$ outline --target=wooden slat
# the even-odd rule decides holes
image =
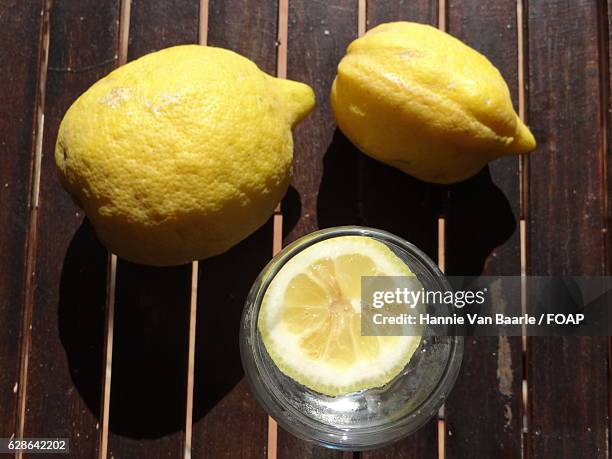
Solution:
[[[360,154],[361,170],[361,190],[360,197],[362,213],[362,224],[390,231],[413,243],[426,252],[434,260],[438,260],[438,219],[442,206],[444,195],[444,187],[428,184],[417,180],[399,171]],[[370,0],[367,5],[367,28],[369,29],[382,23],[403,20],[420,22],[436,26],[438,22],[438,1],[424,0],[413,2]],[[432,419],[417,432],[393,445],[380,449],[363,453],[361,457],[370,459],[387,458],[434,458],[438,456],[437,419]],[[389,199],[392,195],[397,199]]]
[[[191,264],[173,268],[146,267],[119,260],[117,267],[114,331],[114,340],[108,449],[110,457],[181,457],[183,450],[183,435],[186,393],[187,325],[190,286]]]
[[[192,454],[192,458],[243,457],[264,457],[267,445],[267,415],[255,400],[245,379],[240,361],[238,333],[242,309],[250,287],[260,271],[270,259],[272,252],[272,218],[266,225],[225,254],[200,262],[201,280],[198,293],[198,313],[196,346]],[[234,0],[230,1],[210,0],[209,5],[208,32],[207,41],[209,45],[230,49],[254,61],[262,70],[274,76],[276,67],[277,6],[275,1]]]
[[[457,383],[445,405],[446,437],[446,458],[461,458],[470,456],[477,444],[479,454],[485,457],[515,458],[521,456],[522,403],[522,352],[520,338],[482,337],[466,338],[463,364]],[[520,275],[520,242],[518,226],[520,215],[520,195],[519,156],[498,159],[475,177],[450,188],[447,212],[446,266],[448,275]],[[517,5],[515,0],[450,0],[447,5],[448,16],[447,31],[482,53],[499,69],[509,86],[515,107],[518,111],[518,62]],[[502,283],[500,291],[493,292],[500,301],[511,292],[505,292]],[[473,403],[475,393],[485,403]]]
[[[282,203],[285,222],[285,244],[321,227],[332,225],[321,221],[323,214],[330,214],[319,206],[328,204],[319,193],[319,186],[323,195],[325,186],[322,182],[330,172],[327,165],[328,161],[340,157],[350,156],[352,147],[338,133],[334,133],[334,124],[329,105],[329,92],[338,64],[348,44],[358,36],[358,0],[345,0],[334,2],[313,2],[302,0],[291,0],[289,4],[288,23],[287,77],[291,79],[301,81],[313,87],[317,101],[316,107],[306,120],[294,130],[294,169],[293,188]],[[278,427],[278,457],[285,458],[327,457],[352,457],[351,453],[343,453],[326,449],[302,441]],[[346,181],[346,186],[355,191],[357,179],[356,157],[348,159],[341,181]],[[337,207],[337,213],[353,215],[353,203],[348,203],[349,209]]]
[[[279,78],[286,78],[287,74],[287,51],[288,29],[288,0],[278,0],[277,49],[276,76]],[[274,214],[272,226],[272,247],[273,255],[277,254],[282,250],[283,240],[283,216],[281,206],[279,202]],[[268,415],[267,448],[267,457],[270,459],[276,459],[278,455],[278,426],[277,421]]]
[[[154,51],[175,45],[198,42],[199,0],[131,0],[131,9],[128,54],[128,62]]]
[[[438,16],[439,0],[415,0],[408,2],[401,0],[367,0],[367,29],[370,29],[382,23],[398,21],[409,21],[418,22],[435,26],[438,26]]]
[[[528,117],[539,142],[538,151],[529,158],[528,274],[602,275],[606,270],[605,220],[603,163],[604,159],[601,119],[603,90],[600,86],[600,56],[598,52],[598,3],[591,0],[578,0],[570,3],[557,0],[529,2],[528,14],[529,40],[529,74]],[[607,457],[609,445],[607,437],[609,384],[607,366],[608,339],[603,338],[533,338],[528,340],[527,366],[529,389],[528,423],[529,437],[526,445],[528,457]]]
[[[79,2],[55,1],[51,15],[51,30],[48,75],[47,80],[38,216],[35,234],[36,246],[33,273],[31,343],[28,364],[24,433],[25,437],[70,437],[72,454],[77,457],[95,457],[98,447],[97,428],[102,377],[101,370],[104,316],[106,253],[96,241],[88,225],[81,225],[83,216],[60,186],[54,164],[54,149],[59,123],[69,105],[91,84],[114,67],[117,50],[117,24],[119,12],[118,2],[99,2],[86,0]]]
[[[612,275],[612,256],[610,253],[612,250],[612,204],[610,201],[612,198],[612,143],[611,139],[612,131],[612,0],[608,0],[606,3],[602,3],[602,10],[599,15],[602,21],[602,25],[600,35],[600,50],[604,50],[601,57],[605,65],[601,68],[603,79],[602,88],[606,89],[605,96],[605,100],[607,101],[605,114],[604,118],[605,126],[604,146],[607,159],[606,176],[607,186],[607,197],[606,201],[607,209],[607,222],[606,226],[607,234],[607,251],[608,257],[607,270],[606,275]],[[609,423],[608,432],[612,431],[612,393],[609,392],[608,401],[608,415]],[[612,362],[612,337],[610,337],[608,343],[608,356],[609,362]],[[609,388],[612,384],[612,364],[608,364],[608,378]],[[607,49],[607,55],[604,53]]]
[[[241,315],[245,299],[254,280],[270,258],[272,240],[271,235],[272,227],[270,222],[258,231],[223,255],[200,262],[201,286],[198,295],[198,315],[197,328],[192,453],[193,458],[242,457],[263,457],[266,451],[267,439],[267,416],[254,398],[245,379],[240,359],[238,338]]]
[[[156,268],[137,265],[118,259],[117,266],[113,357],[108,447],[109,457],[182,457],[183,453],[186,389],[190,294],[191,284],[191,264],[176,267]],[[174,45],[198,42],[199,0],[148,1],[132,0],[129,31],[128,60],[133,60],[145,54]]]
[[[260,69],[272,75],[276,74],[276,50],[278,11],[277,2],[273,1],[264,3],[254,0],[209,0],[208,45],[230,49],[254,61]]]
[[[319,222],[323,215],[318,214],[317,204],[329,206],[319,195],[319,186],[324,187],[325,175],[331,173],[324,164],[340,156],[344,157],[353,153],[350,144],[342,139],[338,131],[334,132],[334,123],[329,104],[329,91],[336,72],[337,65],[344,54],[348,44],[357,37],[358,17],[358,0],[344,0],[330,4],[323,2],[289,1],[288,34],[288,78],[304,82],[312,86],[316,93],[317,103],[315,110],[295,131],[294,164],[293,186],[299,195],[299,203],[294,192],[290,193],[283,206],[283,212],[296,213],[296,209],[302,207],[299,221],[285,237],[285,245],[305,234],[330,224]],[[356,189],[356,168],[356,161],[351,157],[344,177],[347,188]],[[353,215],[355,210],[337,207],[338,218],[345,214]]]
[[[39,61],[44,57],[42,52],[42,25],[44,1],[24,3],[19,2],[12,6],[0,5],[0,60],[3,64],[0,70],[0,80],[4,82],[0,88],[0,131],[2,135],[0,159],[0,221],[5,222],[0,228],[0,251],[3,255],[0,260],[0,321],[4,329],[0,338],[0,437],[10,437],[16,434],[17,405],[20,362],[20,344],[25,285],[27,229],[29,217],[29,205],[30,187],[35,156],[35,140],[37,93],[39,77]]]

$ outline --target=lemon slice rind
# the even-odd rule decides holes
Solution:
[[[314,329],[305,323],[302,330],[297,331],[286,324],[282,317],[285,306],[285,292],[292,279],[308,270],[311,266],[324,259],[334,260],[341,256],[355,254],[369,258],[376,264],[376,275],[395,276],[414,276],[406,264],[383,243],[366,236],[341,236],[318,242],[300,252],[288,261],[277,274],[269,286],[264,296],[258,316],[258,327],[265,347],[270,357],[281,372],[303,385],[317,392],[331,396],[335,396],[371,388],[384,386],[403,370],[420,344],[421,336],[380,336],[368,338],[377,341],[373,346],[379,350],[375,358],[359,355],[358,346],[353,335],[356,356],[355,360],[349,367],[339,368],[328,361],[308,355],[301,344],[303,339]],[[360,313],[359,301],[352,301],[351,306],[355,309],[354,313]],[[359,315],[352,314],[353,320],[358,320]],[[317,305],[310,306],[316,309]]]

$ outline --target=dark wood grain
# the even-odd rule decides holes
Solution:
[[[409,1],[403,0],[368,0],[367,5],[367,17],[366,28],[370,29],[380,24],[389,22],[402,21],[412,21],[437,26],[438,22],[438,12],[439,2],[430,0],[413,0]]]
[[[600,275],[605,273],[606,263],[603,162],[604,158],[600,118],[602,113],[602,89],[600,85],[600,56],[598,52],[598,2],[582,0],[569,3],[560,0],[529,2],[528,18],[529,36],[529,82],[528,117],[540,146],[529,160],[528,274]],[[609,445],[607,440],[609,380],[606,362],[608,358],[608,340],[604,338],[539,338],[529,338],[527,362],[529,390],[528,425],[530,434],[526,445],[528,457],[607,457]]]
[[[131,0],[130,27],[128,46],[128,62],[144,55],[171,46],[198,42],[199,12],[199,1],[193,0]]]
[[[395,169],[375,161],[364,155],[360,155],[360,173],[361,188],[360,199],[363,219],[362,224],[390,231],[413,243],[426,252],[433,260],[437,260],[438,240],[438,221],[443,205],[446,188],[419,181]],[[367,29],[372,28],[382,23],[397,21],[414,21],[436,26],[438,21],[438,1],[421,0],[413,2],[375,0],[367,3]],[[436,458],[438,454],[437,419],[433,418],[417,432],[393,445],[376,450],[362,453],[362,457],[367,459],[392,458]],[[395,195],[398,199],[388,199]]]
[[[16,422],[20,356],[20,344],[25,285],[27,227],[29,218],[29,204],[31,173],[34,155],[34,138],[37,84],[38,86],[43,1],[29,3],[17,2],[11,5],[0,5],[0,60],[3,64],[0,68],[0,80],[4,82],[0,88],[0,166],[0,221],[5,222],[0,228],[0,322],[4,327],[0,337],[0,437],[10,437],[16,433]]]
[[[209,0],[208,44],[232,50],[252,60],[264,71],[271,75],[275,75],[276,69],[276,49],[278,13],[277,1],[263,2],[253,0]]]
[[[198,312],[196,342],[194,397],[194,422],[192,440],[192,458],[241,457],[265,457],[267,445],[267,415],[255,400],[245,379],[240,361],[238,333],[243,305],[251,285],[272,255],[272,220],[225,254],[200,262],[200,275],[198,293]],[[277,2],[257,2],[250,0],[219,1],[209,1],[208,44],[233,50],[254,61],[263,70],[274,76],[276,67]]]
[[[470,458],[476,445],[480,455],[485,457],[514,458],[521,456],[522,416],[522,353],[520,337],[470,337],[465,339],[465,350],[461,373],[455,386],[445,405],[446,433],[446,458]],[[520,197],[519,156],[495,160],[483,172],[463,183],[450,187],[446,216],[447,225],[446,254],[448,274],[460,276],[495,275],[520,276],[520,237],[519,233]],[[464,0],[450,0],[447,5],[447,31],[485,55],[499,69],[509,86],[515,107],[518,111],[518,58],[517,9],[515,0],[492,1]],[[495,293],[498,302],[510,295],[502,282]],[[474,403],[475,394],[484,403]]]
[[[54,150],[58,126],[67,108],[90,85],[112,69],[116,61],[119,2],[83,1],[79,2],[55,1],[51,14],[51,28],[41,172],[33,287],[32,322],[24,435],[28,437],[69,437],[71,452],[75,457],[95,457],[98,449],[98,430],[99,401],[102,377],[101,354],[104,333],[105,271],[105,252],[96,242],[87,226],[81,226],[83,216],[60,186],[55,168]],[[93,397],[97,400],[91,405],[87,402]]]
[[[356,174],[352,174],[350,168],[355,166],[350,144],[342,141],[342,137],[335,128],[329,105],[329,92],[336,73],[336,68],[349,43],[357,37],[358,7],[356,0],[345,0],[328,4],[321,2],[292,1],[289,5],[288,54],[288,78],[304,82],[314,89],[317,101],[316,109],[295,129],[294,166],[293,186],[299,195],[299,201],[286,201],[283,210],[292,213],[295,207],[301,208],[300,218],[295,226],[284,238],[286,244],[320,227],[331,226],[333,222],[320,222],[321,218],[326,219],[326,209],[321,210],[322,215],[318,215],[318,206],[327,206],[326,191],[334,184],[326,185],[321,181],[332,182],[341,170],[327,163],[340,161],[348,155],[347,171],[341,180],[347,180],[346,187],[355,187]],[[337,208],[338,212],[344,213],[347,209]],[[353,210],[348,208],[348,214],[354,214]],[[320,186],[322,196],[318,195]],[[347,205],[354,206],[355,202]]]
[[[183,457],[188,343],[188,326],[191,280],[191,265],[163,268],[156,268],[133,264],[118,259],[116,285],[114,346],[111,390],[108,451],[110,457]],[[148,1],[132,0],[128,48],[128,60],[136,59],[142,55],[175,45],[198,42],[199,0]]]

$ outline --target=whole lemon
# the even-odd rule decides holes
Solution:
[[[305,84],[274,78],[264,73],[251,61],[229,50],[196,45],[183,45],[149,54],[114,71],[96,83],[77,99],[64,116],[59,129],[55,158],[62,184],[89,217],[99,238],[112,252],[130,261],[159,266],[180,264],[222,253],[246,237],[265,223],[286,191],[290,180],[293,144],[291,130],[314,106],[314,92]]]
[[[500,73],[485,57],[455,38],[433,27],[416,23],[397,22],[379,25],[350,44],[346,54],[341,61],[331,92],[331,105],[339,128],[363,152],[424,181],[447,184],[464,180],[480,171],[486,163],[501,156],[526,153],[535,148],[535,138],[514,111],[508,88]]]

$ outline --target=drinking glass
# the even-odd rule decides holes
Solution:
[[[312,233],[296,241],[279,252],[262,271],[252,286],[244,308],[240,331],[240,348],[243,368],[255,396],[265,410],[284,429],[298,437],[327,447],[345,450],[365,450],[387,445],[416,431],[437,413],[455,382],[462,361],[463,339],[458,331],[449,326],[446,333],[440,333],[439,327],[434,331],[425,326],[419,347],[405,368],[392,380],[384,386],[333,397],[318,393],[300,384],[280,371],[267,353],[257,326],[258,313],[267,288],[287,261],[306,248],[323,240],[345,236],[361,236],[370,237],[384,243],[411,269],[426,290],[450,291],[451,287],[443,274],[432,260],[413,244],[385,231],[357,226],[346,226],[326,229]],[[451,309],[452,305],[441,306]]]

